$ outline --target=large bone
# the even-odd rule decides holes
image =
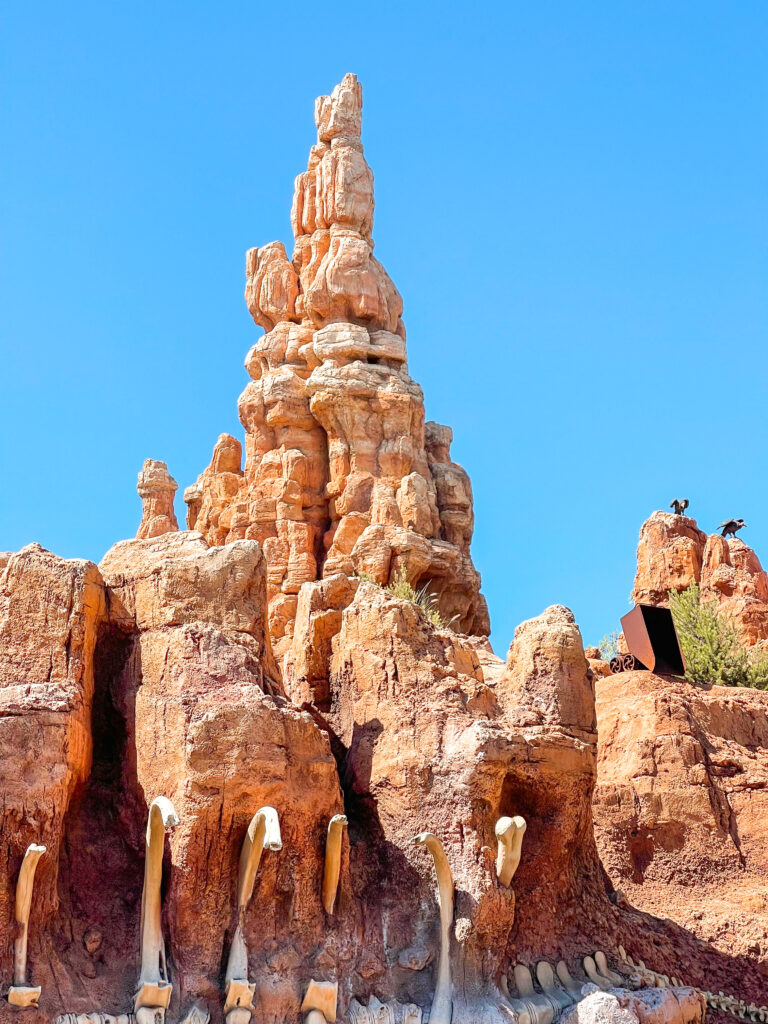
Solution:
[[[168,982],[165,946],[162,931],[161,884],[165,833],[178,826],[179,820],[171,801],[160,795],[152,803],[149,810],[147,827],[144,877],[141,910],[141,960],[138,990],[134,1000],[134,1011],[144,1007],[154,1010],[167,1010],[172,992],[172,985]]]
[[[573,996],[576,1001],[580,1000],[582,997],[583,984],[571,976],[565,961],[562,960],[557,963],[556,968],[557,977],[567,992]]]
[[[35,873],[38,861],[46,851],[46,847],[42,845],[30,844],[25,852],[17,882],[15,905],[15,914],[18,930],[14,945],[14,968],[13,983],[8,994],[8,1003],[20,1007],[37,1007],[42,987],[29,987],[27,983],[27,955],[29,928],[29,921]]]
[[[228,1024],[247,1024],[253,1009],[253,997],[255,985],[248,982],[248,954],[244,934],[245,915],[252,895],[263,849],[278,851],[282,849],[282,842],[277,811],[266,805],[256,812],[250,822],[244,838],[240,856],[237,899],[237,918],[225,974],[226,987],[224,1011]]]
[[[555,1002],[560,1009],[564,1009],[573,1004],[574,998],[556,984],[554,972],[550,964],[545,961],[540,961],[536,966],[536,978],[543,992],[550,1000]]]
[[[498,841],[496,865],[497,876],[502,885],[509,886],[520,862],[522,843],[527,824],[522,816],[498,818],[495,828],[495,833]]]
[[[325,911],[330,915],[333,911],[337,893],[341,862],[341,851],[343,830],[347,823],[346,815],[339,814],[333,816],[329,822],[326,843],[324,870],[322,886],[322,900]]]
[[[532,1020],[537,1024],[551,1024],[556,1012],[559,1012],[560,1008],[557,1003],[543,995],[536,993],[529,967],[522,964],[516,964],[513,973],[519,996],[528,1007]]]
[[[606,991],[613,987],[613,983],[606,977],[602,976],[598,970],[594,960],[591,956],[588,955],[583,958],[583,964],[584,970],[589,980],[600,988]]]
[[[301,1007],[301,1012],[306,1014],[304,1020],[305,1024],[322,1024],[323,1020],[331,1024],[337,1019],[338,982],[318,982],[313,979],[309,983]]]
[[[440,910],[440,951],[438,963],[436,986],[429,1018],[430,1024],[451,1024],[452,1012],[452,991],[450,967],[450,930],[452,926],[454,913],[454,886],[450,866],[439,839],[433,833],[425,832],[415,836],[412,842],[417,845],[424,845],[432,855],[437,875]]]
[[[625,983],[623,977],[617,973],[611,970],[608,964],[606,954],[602,951],[596,951],[594,955],[594,960],[599,973],[613,983],[614,986],[621,986]]]

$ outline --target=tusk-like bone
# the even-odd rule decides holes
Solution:
[[[498,818],[495,828],[495,834],[498,841],[496,865],[497,876],[502,885],[509,886],[520,862],[522,843],[527,824],[522,816]]]
[[[134,1010],[144,1007],[167,1009],[172,993],[172,986],[168,981],[165,948],[162,930],[161,885],[165,833],[178,826],[179,820],[171,800],[159,795],[152,803],[149,810],[145,841],[146,845],[141,911],[141,957],[139,985],[134,1002]]]
[[[263,849],[278,851],[282,849],[282,841],[277,811],[269,805],[258,810],[251,819],[242,844],[239,866],[236,925],[230,949],[225,976],[226,986],[224,1012],[229,1024],[236,1024],[235,1017],[249,1020],[253,1007],[252,1000],[256,985],[248,983],[248,954],[243,929],[246,912],[252,895]],[[238,1011],[230,1021],[229,1014],[233,1011]]]
[[[29,930],[29,921],[35,873],[38,861],[47,849],[44,845],[30,844],[25,851],[17,882],[15,904],[15,917],[19,930],[14,943],[14,964],[13,983],[8,994],[8,1003],[21,1007],[37,1007],[41,991],[41,987],[29,987],[27,983],[27,954]]]
[[[440,841],[433,833],[425,832],[416,836],[412,841],[415,845],[424,845],[432,855],[437,875],[440,909],[440,949],[435,992],[429,1018],[430,1024],[451,1024],[452,1012],[452,990],[449,953],[450,945],[450,930],[453,924],[454,908],[454,886],[450,866]]]
[[[343,830],[347,824],[347,817],[341,813],[332,817],[328,826],[322,887],[322,900],[324,908],[327,914],[332,915],[336,898],[339,880],[341,861],[341,851]]]

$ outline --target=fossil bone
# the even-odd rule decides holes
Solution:
[[[90,1012],[88,1013],[67,1013],[57,1016],[54,1020],[54,1024],[136,1024],[136,1017],[132,1014],[127,1014],[113,1015],[102,1012]]]
[[[166,1010],[171,999],[172,987],[168,980],[164,941],[162,933],[161,900],[162,867],[165,833],[178,826],[179,820],[171,801],[165,797],[161,796],[154,799],[149,809],[146,836],[145,866],[141,910],[141,960],[139,986],[134,1001],[134,1011],[145,1008]]]
[[[554,971],[550,964],[545,961],[541,961],[537,963],[535,971],[538,983],[545,995],[552,1001],[556,1002],[559,1008],[563,1009],[573,1004],[574,998],[556,984]]]
[[[330,915],[333,911],[338,887],[341,861],[341,850],[343,829],[347,824],[347,817],[341,813],[332,817],[328,826],[322,887],[322,900],[325,911]]]
[[[589,980],[600,988],[606,991],[613,987],[613,983],[607,978],[601,975],[597,968],[595,961],[591,956],[588,955],[583,958],[583,964],[584,970]]]
[[[29,929],[29,921],[35,873],[38,861],[47,849],[44,845],[30,844],[25,851],[17,882],[15,904],[15,916],[18,928],[18,933],[14,943],[14,964],[13,983],[8,994],[8,1003],[20,1007],[37,1007],[41,991],[41,987],[30,987],[27,983],[27,953]]]
[[[572,995],[577,1001],[582,997],[583,984],[571,976],[565,961],[561,960],[556,964],[556,973],[559,980],[568,993]]]
[[[433,857],[437,876],[440,910],[440,948],[435,991],[429,1017],[430,1024],[451,1024],[452,1010],[452,990],[449,953],[450,945],[450,930],[453,922],[454,910],[454,886],[450,866],[440,841],[432,832],[422,832],[411,840],[416,845],[424,845]]]
[[[621,986],[624,982],[623,977],[610,969],[607,962],[606,954],[602,951],[596,951],[594,955],[594,960],[599,973],[610,981],[616,986]]]
[[[306,1014],[304,1020],[305,1024],[322,1024],[323,1019],[330,1024],[335,1023],[337,1012],[338,982],[318,982],[313,979],[309,983],[301,1007],[301,1012]],[[320,1019],[315,1015],[320,1013]]]
[[[495,827],[495,833],[498,841],[496,865],[496,873],[502,885],[509,886],[520,862],[521,851],[524,834],[527,826],[524,818],[520,816],[499,818]]]
[[[243,930],[245,915],[252,895],[263,849],[278,851],[282,849],[282,842],[277,811],[269,805],[258,810],[251,819],[242,844],[239,866],[236,925],[230,949],[225,975],[226,987],[224,1011],[228,1024],[246,1024],[253,1009],[253,996],[256,986],[248,982],[248,955]]]
[[[532,1024],[550,1024],[556,1012],[560,1011],[558,1004],[543,995],[536,993],[529,967],[522,964],[516,964],[513,971],[515,982],[519,995],[528,1008],[531,1016]]]
[[[533,1008],[522,1000],[511,997],[508,982],[506,975],[502,974],[499,980],[499,992],[498,1005],[505,1011],[511,1010],[516,1016],[517,1024],[534,1024],[534,1018],[535,1012]]]

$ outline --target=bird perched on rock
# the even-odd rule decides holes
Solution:
[[[721,531],[721,535],[726,539],[729,535],[735,537],[738,530],[740,530],[747,525],[743,519],[730,519],[723,522],[717,529]]]
[[[673,509],[675,515],[683,515],[685,511],[689,506],[689,500],[687,499],[674,499],[671,503],[669,507]]]

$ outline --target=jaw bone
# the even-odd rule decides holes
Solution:
[[[25,852],[17,882],[15,904],[15,917],[19,930],[14,943],[14,966],[13,983],[8,994],[8,1002],[18,1007],[37,1007],[41,991],[41,987],[29,987],[27,983],[27,952],[30,914],[34,880],[37,864],[40,858],[46,851],[46,847],[42,845],[30,844]]]
[[[425,831],[413,838],[412,843],[425,846],[433,856],[437,876],[440,910],[440,951],[435,992],[429,1017],[430,1024],[451,1024],[452,1012],[452,990],[449,955],[450,934],[454,913],[454,886],[450,866],[441,843],[435,835]]]
[[[173,986],[168,982],[164,940],[162,935],[161,904],[162,865],[165,833],[178,826],[179,820],[172,803],[165,797],[159,796],[152,803],[149,810],[146,837],[145,867],[141,909],[141,959],[139,987],[133,1003],[138,1020],[140,1010],[145,1009],[150,1011],[139,1016],[156,1020],[159,1011],[161,1019],[170,1001]]]
[[[525,831],[527,826],[524,818],[520,816],[499,818],[495,827],[495,834],[498,841],[496,865],[496,870],[500,883],[505,886],[509,886],[520,862],[522,844]]]
[[[240,857],[237,902],[237,922],[230,949],[225,976],[226,986],[224,1012],[228,1024],[247,1024],[252,1014],[255,985],[248,982],[248,955],[243,930],[245,915],[252,895],[263,849],[278,851],[282,849],[282,842],[277,811],[269,805],[256,812],[250,822],[244,838]]]
[[[343,829],[347,824],[347,819],[344,814],[333,815],[329,823],[327,835],[322,890],[322,900],[325,911],[330,916],[333,912],[338,886],[341,862],[341,850]]]

